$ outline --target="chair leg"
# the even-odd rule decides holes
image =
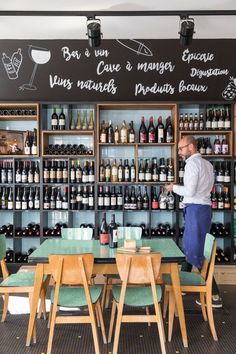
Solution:
[[[164,295],[163,310],[163,317],[165,320],[167,311],[169,299],[169,290],[168,292],[165,286]]]
[[[4,300],[3,309],[1,322],[4,322],[5,321],[8,308],[9,298],[9,294],[5,293],[4,296]]]
[[[108,282],[106,292],[105,304],[105,308],[108,308],[109,304],[110,297],[112,284],[112,278],[108,278]]]
[[[96,316],[94,317],[96,317],[97,325],[99,328],[100,326],[100,319],[97,306],[94,307],[94,308]]]
[[[174,295],[172,291],[170,291],[169,294],[169,307],[168,324],[168,341],[170,342],[172,337],[173,325],[174,320],[175,304],[175,300]]]
[[[103,289],[102,299],[101,302],[101,306],[103,312],[104,309],[105,301],[106,297],[107,287],[108,279],[109,278],[105,277]]]
[[[207,316],[205,302],[205,293],[201,292],[200,295],[201,308],[204,320],[205,321],[209,320],[207,318]]]
[[[47,350],[47,354],[51,354],[52,346],[53,337],[54,333],[55,324],[56,320],[57,306],[58,305],[53,304],[52,306],[52,310],[50,324],[49,334]]]
[[[104,344],[107,344],[107,340],[105,330],[104,322],[102,312],[100,301],[98,299],[97,305],[96,303],[97,313],[98,314],[101,328],[103,340]]]
[[[150,313],[149,311],[149,307],[147,305],[145,308],[146,313],[147,317]],[[148,326],[151,326],[151,324],[152,323],[148,322]]]
[[[95,350],[95,354],[100,354],[98,338],[97,328],[96,323],[95,316],[93,310],[93,308],[91,312],[89,311],[90,316],[91,320],[91,324],[93,337]],[[49,354],[51,353],[46,353]]]
[[[119,338],[120,334],[121,322],[122,318],[123,306],[121,308],[120,304],[118,304],[117,309],[118,310],[117,315],[116,325],[114,338],[113,349],[112,354],[117,354],[118,350]]]
[[[52,315],[52,310],[53,306],[51,303],[50,307],[49,316],[48,317],[48,321],[47,328],[50,328],[51,319]]]
[[[207,291],[206,296],[207,311],[209,323],[211,332],[213,337],[215,341],[219,341],[218,340],[215,328],[213,315],[212,304],[212,296],[210,291]]]
[[[117,305],[115,299],[113,299],[112,306],[111,315],[109,327],[108,339],[108,343],[112,342],[111,341],[114,324],[115,318],[116,309]]]
[[[164,328],[162,315],[160,305],[158,304],[154,304],[155,308],[155,310],[157,318],[157,323],[159,335],[160,339],[161,349],[162,354],[166,354],[165,341],[166,343]]]

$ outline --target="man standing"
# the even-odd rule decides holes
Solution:
[[[185,136],[179,141],[178,148],[178,153],[181,158],[185,159],[186,163],[185,168],[184,181],[184,185],[175,185],[171,184],[166,186],[167,191],[172,191],[179,195],[184,197],[183,202],[185,205],[184,212],[185,226],[183,238],[183,250],[186,257],[186,261],[182,267],[182,271],[191,271],[193,266],[201,270],[204,258],[204,246],[206,233],[210,232],[212,212],[210,195],[214,182],[213,166],[210,162],[202,158],[201,154],[197,152],[197,141],[191,136]],[[212,306],[217,308],[222,307],[222,301],[219,295],[219,290],[213,277],[212,290]],[[199,300],[195,301],[200,304]]]

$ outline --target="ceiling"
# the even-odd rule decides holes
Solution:
[[[132,1],[98,0],[89,1],[73,0],[42,0],[38,1],[26,0],[9,0],[0,2],[0,11],[7,10],[38,10],[51,11],[55,10],[62,11],[96,11],[94,10],[110,11],[181,10],[236,10],[236,0],[193,0],[184,0],[180,1],[172,0],[165,1],[157,0],[149,0],[145,1],[137,0]],[[10,17],[0,16],[0,39],[86,39],[86,17]],[[144,39],[173,38],[178,38],[179,24],[179,17],[172,16],[152,17],[120,17],[116,16],[108,17],[100,17],[103,35],[103,39],[130,38]],[[236,25],[235,27],[236,16],[195,16],[195,33],[194,38],[236,38]]]

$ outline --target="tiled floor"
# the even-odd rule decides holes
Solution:
[[[221,288],[224,304],[223,309],[214,310],[215,323],[219,341],[214,342],[209,329],[208,323],[204,322],[199,308],[195,303],[195,299],[194,295],[188,295],[184,297],[184,302],[189,342],[189,348],[185,349],[182,344],[178,322],[179,321],[175,320],[172,342],[166,344],[167,353],[172,354],[204,354],[236,354],[236,286],[222,286]],[[48,334],[47,323],[43,320],[37,320],[37,343],[28,348],[25,347],[25,343],[28,320],[28,315],[8,315],[6,323],[0,323],[0,354],[41,354],[46,353]],[[149,327],[145,324],[124,324],[121,328],[121,333],[119,347],[119,354],[155,354],[160,353],[159,341],[157,327],[153,324]],[[91,329],[89,325],[58,325],[55,330],[52,354],[93,354],[94,350]],[[103,345],[101,340],[100,342],[101,354],[107,354],[112,352],[112,345]],[[110,311],[108,308],[105,312],[106,329],[108,327],[110,316]]]

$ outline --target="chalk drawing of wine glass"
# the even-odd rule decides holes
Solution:
[[[29,83],[26,83],[19,87],[19,90],[37,90],[37,88],[33,83],[38,65],[45,64],[49,61],[51,57],[51,53],[48,49],[31,45],[30,44],[28,51],[29,56],[30,58],[35,64],[30,78]]]

